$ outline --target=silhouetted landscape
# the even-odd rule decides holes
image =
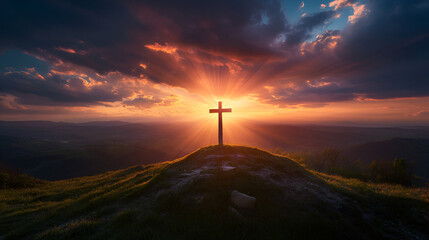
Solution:
[[[429,0],[88,0],[24,1],[1,0],[0,11],[0,240],[274,240],[324,239],[329,240],[429,240]]]
[[[91,175],[125,168],[136,165],[156,163],[172,160],[181,157],[194,150],[212,144],[216,139],[203,138],[190,141],[185,145],[181,141],[192,132],[193,123],[142,123],[108,122],[72,123],[34,121],[24,122],[4,122],[0,123],[1,158],[2,164],[41,179],[52,180]],[[264,148],[279,153],[314,153],[327,148],[335,148],[341,153],[343,163],[359,160],[368,165],[374,160],[383,161],[391,161],[396,158],[403,158],[407,161],[413,162],[416,175],[429,178],[429,129],[424,127],[408,128],[377,128],[321,126],[298,126],[274,124],[247,123],[246,127],[262,134],[257,138],[234,143]]]

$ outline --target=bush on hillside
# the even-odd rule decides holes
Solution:
[[[282,154],[304,165],[306,168],[320,172],[338,175],[349,178],[356,178],[365,181],[371,181],[379,183],[388,183],[399,184],[405,186],[410,186],[417,182],[413,172],[413,164],[405,159],[395,159],[392,161],[374,161],[368,165],[359,160],[351,161],[343,158],[338,150],[334,148],[327,148],[319,152],[310,153],[306,152],[286,153]]]
[[[373,161],[369,166],[371,173],[371,177],[373,181],[380,182],[400,184],[406,186],[411,186],[415,178],[413,171],[412,163],[409,162],[404,159],[399,159],[395,158],[392,162],[388,161]]]
[[[332,172],[336,167],[337,169],[337,165],[340,159],[340,151],[334,148],[324,148],[320,154],[321,161],[323,162],[323,163],[327,168],[329,172]]]
[[[26,175],[28,174],[18,173],[20,172],[10,170],[5,168],[0,165],[0,189],[19,188],[24,188],[33,187],[37,184],[42,183],[42,181],[33,177]]]
[[[8,188],[7,187],[10,181],[10,177],[9,174],[5,172],[0,170],[0,189]]]

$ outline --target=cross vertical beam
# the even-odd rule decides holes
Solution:
[[[223,124],[222,111],[219,111],[218,116],[218,142],[219,146],[222,146],[223,144]],[[220,100],[218,103],[218,109],[222,109],[222,103]]]
[[[218,142],[219,146],[223,146],[223,130],[222,113],[225,112],[232,112],[232,110],[231,108],[227,108],[223,109],[222,107],[222,103],[220,100],[218,103],[218,109],[211,109],[210,108],[209,113],[218,113]]]

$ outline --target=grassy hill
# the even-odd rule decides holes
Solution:
[[[414,189],[391,185],[372,184],[308,171],[295,161],[254,148],[235,146],[210,146],[198,150],[183,158],[173,161],[109,172],[94,176],[49,182],[42,182],[33,188],[0,190],[0,239],[209,239],[397,239],[427,239],[429,235],[429,191],[425,189]],[[242,201],[237,202],[237,195]]]

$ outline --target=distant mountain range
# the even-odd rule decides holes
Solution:
[[[181,157],[192,151],[201,147],[216,143],[217,139],[216,132],[212,135],[206,128],[197,133],[195,129],[196,123],[131,123],[115,121],[105,122],[73,123],[38,121],[14,122],[0,121],[0,159],[2,163],[10,167],[19,169],[38,178],[51,180],[90,175],[112,170],[117,170],[139,164],[147,164],[161,162]],[[372,128],[323,126],[307,125],[299,126],[245,122],[241,127],[247,129],[248,135],[242,136],[242,132],[236,133],[226,130],[225,137],[226,143],[253,146],[271,150],[278,149],[289,152],[304,151],[318,151],[327,147],[334,147],[342,150],[343,155],[351,160],[360,159],[368,162],[382,158],[391,159],[395,157],[402,157],[415,162],[419,175],[429,177],[428,162],[428,149],[429,129],[420,127],[410,128]]]

